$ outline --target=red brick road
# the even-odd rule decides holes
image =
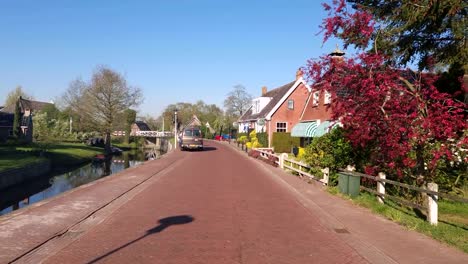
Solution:
[[[353,249],[340,239],[335,232],[321,224],[320,220],[297,200],[285,187],[276,181],[258,163],[235,151],[226,145],[210,142],[204,152],[179,152],[171,154],[179,156],[184,161],[174,166],[169,172],[110,215],[105,221],[95,227],[53,256],[47,259],[46,263],[256,263],[365,263],[366,261]]]

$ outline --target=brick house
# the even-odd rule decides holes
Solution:
[[[32,143],[33,129],[33,123],[32,121],[34,113],[40,111],[45,107],[54,104],[43,102],[30,100],[19,97],[20,110],[22,118],[20,126],[22,135],[25,140]],[[0,142],[5,141],[8,137],[13,135],[13,122],[15,109],[16,105],[12,105],[0,109]]]
[[[267,87],[263,87],[261,96],[253,99],[251,107],[238,119],[238,133],[247,133],[253,130],[257,132],[266,132],[268,136],[269,147],[271,147],[272,137],[274,132],[291,132],[292,127],[299,122],[311,90],[302,76],[304,74],[299,69],[296,74],[296,80],[267,92]]]
[[[300,145],[303,147],[309,144],[312,138],[321,136],[329,132],[333,128],[341,124],[337,121],[331,119],[332,111],[332,100],[330,92],[317,90],[314,85],[308,97],[299,121],[292,129],[291,134],[292,137],[300,137],[301,139]],[[337,60],[342,60],[345,53],[337,48],[333,52],[328,55]]]

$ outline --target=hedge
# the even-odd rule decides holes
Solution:
[[[257,133],[257,138],[260,144],[264,147],[268,147],[268,134],[265,132],[261,132],[263,133]]]
[[[300,143],[300,138],[298,137],[291,137],[290,133],[288,132],[275,132],[274,134],[273,132],[273,137],[272,144],[276,153],[283,153],[283,152],[287,153],[291,153],[292,149],[292,147],[296,146],[299,147]]]

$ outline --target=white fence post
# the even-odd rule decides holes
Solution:
[[[323,183],[323,184],[328,186],[329,182],[329,168],[327,167],[323,169],[322,168],[323,175],[323,179],[321,180]]]
[[[438,221],[438,203],[437,205],[438,195],[429,194],[427,195],[428,199],[428,221],[429,221],[431,225],[437,225]],[[438,185],[435,183],[428,183],[427,185],[427,189],[431,191],[438,192]]]
[[[288,155],[286,153],[283,153],[279,154],[279,167],[282,169],[284,169],[284,160]]]
[[[380,196],[378,194],[377,199],[379,203],[384,203],[384,196],[382,195],[385,195],[385,183],[380,181],[377,181],[377,191],[379,194],[383,194]],[[378,178],[381,179],[386,179],[386,174],[382,172],[379,172],[378,174]]]

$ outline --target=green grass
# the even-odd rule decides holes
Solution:
[[[28,153],[6,152],[4,152],[0,151],[0,171],[18,168],[24,167],[24,166],[35,163],[44,161],[47,158],[32,155]]]
[[[351,201],[357,205],[368,208],[373,212],[381,215],[391,220],[404,226],[409,229],[422,233],[444,243],[454,246],[467,253],[468,253],[468,204],[445,201],[439,201],[439,221],[437,226],[433,226],[428,223],[425,218],[424,212],[403,206],[387,199],[385,204],[380,204],[374,195],[362,191],[359,196]],[[337,187],[332,187],[328,189],[330,193],[343,197],[350,198],[340,194]]]
[[[91,160],[95,155],[103,152],[104,149],[85,145],[81,143],[57,143],[44,143],[15,146],[0,146],[0,171],[9,169],[22,167],[29,164],[41,161],[45,159],[50,159],[53,167],[63,167],[77,165]],[[42,151],[45,151],[45,155],[41,156],[38,154]]]

